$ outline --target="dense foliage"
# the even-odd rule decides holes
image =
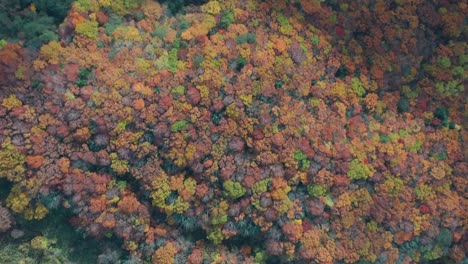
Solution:
[[[58,41],[57,27],[63,20],[66,16],[67,12],[70,8],[72,0],[48,1],[50,0],[0,0],[0,39],[15,41],[24,41],[26,47],[36,49],[52,40]]]
[[[71,210],[70,221],[75,228],[97,239],[117,238],[134,262],[173,263],[364,263],[466,262],[467,242],[466,224],[468,153],[464,143],[468,140],[465,125],[467,118],[465,83],[467,67],[466,18],[468,5],[462,2],[439,0],[389,1],[352,0],[327,3],[318,0],[260,1],[211,0],[201,5],[189,5],[170,17],[179,7],[162,5],[155,1],[103,0],[76,0],[55,33],[52,27],[34,31],[42,43],[36,56],[29,55],[25,48],[9,39],[0,45],[0,178],[9,182],[7,195],[0,195],[0,219],[6,219],[0,233],[10,230],[15,217],[39,222],[55,210]],[[32,250],[48,249],[46,235],[31,239]],[[48,39],[39,34],[48,30],[57,35]]]

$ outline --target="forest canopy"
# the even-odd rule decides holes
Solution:
[[[466,226],[468,155],[466,126],[467,26],[468,5],[462,1],[351,0],[347,1],[293,0],[256,0],[162,1],[140,0],[0,1],[0,234],[0,262],[50,263],[54,262],[91,263],[314,263],[466,263],[468,248]],[[80,243],[94,247],[89,253],[78,257],[70,245]],[[64,224],[54,231],[49,224]]]

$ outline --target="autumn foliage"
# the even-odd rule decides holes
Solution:
[[[466,191],[468,171],[466,141],[466,74],[468,46],[465,41],[467,5],[453,1],[377,1],[372,5],[363,0],[328,4],[324,1],[210,1],[200,6],[188,6],[177,16],[167,17],[168,8],[154,1],[76,1],[59,29],[60,40],[45,44],[35,56],[26,56],[19,44],[8,44],[0,49],[0,177],[14,184],[10,191],[1,215],[41,220],[51,209],[70,208],[73,213],[72,225],[97,238],[116,236],[134,258],[154,263],[261,263],[413,263],[434,261],[466,261]]]

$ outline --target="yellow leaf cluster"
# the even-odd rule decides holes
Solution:
[[[40,51],[40,55],[41,55],[51,64],[58,64],[59,62],[59,55],[61,52],[62,48],[60,44],[56,41],[52,41],[47,44],[41,47]]]
[[[209,1],[209,2],[202,6],[201,5],[201,10],[206,13],[214,15],[220,14],[221,10],[221,7],[218,1]]]
[[[14,145],[11,144],[11,139],[7,137],[0,147],[0,178],[6,177],[10,181],[16,182],[22,180],[25,169],[23,165],[26,160],[26,156],[20,153],[15,150]]]
[[[146,17],[153,21],[158,20],[161,16],[163,12],[163,10],[161,6],[158,2],[154,1],[145,1],[145,3],[141,6],[142,10]]]
[[[279,177],[276,177],[271,180],[272,186],[271,197],[276,200],[284,200],[291,189],[290,187],[284,179]]]
[[[8,109],[9,110],[13,109],[11,108],[22,106],[22,102],[15,96],[17,95],[11,95],[8,97],[3,99],[2,104],[2,106]]]
[[[210,30],[215,26],[216,26],[216,20],[212,15],[204,14],[200,15],[196,14],[190,14],[192,15],[187,15],[187,19],[192,22],[192,26],[184,32],[181,34],[181,38],[185,40],[191,40],[199,36],[206,35],[207,35]]]
[[[170,264],[174,263],[174,259],[177,252],[177,249],[173,243],[169,242],[163,246],[156,250],[153,256],[152,261],[153,264]]]
[[[25,211],[28,207],[30,202],[30,198],[24,193],[23,193],[18,185],[15,185],[11,190],[11,191],[6,201],[7,206],[17,213],[21,213]]]
[[[140,93],[145,96],[152,96],[153,94],[153,90],[149,87],[140,82],[136,83],[135,83],[132,88],[134,92],[136,92]]]
[[[114,31],[113,36],[114,38],[120,40],[127,40],[135,42],[140,42],[143,40],[142,39],[139,32],[137,28],[130,26],[120,26]]]

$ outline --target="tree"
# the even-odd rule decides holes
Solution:
[[[166,244],[156,250],[153,256],[152,263],[155,264],[169,264],[174,263],[174,258],[175,256],[178,251],[175,245],[171,242],[167,242]]]
[[[246,189],[238,182],[235,182],[230,180],[223,183],[223,185],[224,188],[227,192],[227,196],[231,198],[232,199],[237,199],[241,197],[246,193]]]

